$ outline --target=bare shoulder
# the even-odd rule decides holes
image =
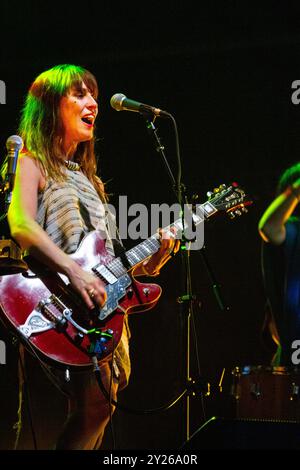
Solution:
[[[38,170],[39,172],[39,166],[40,166],[36,158],[27,153],[21,153],[18,160],[18,164],[26,168],[26,167]]]
[[[29,174],[32,179],[38,181],[38,186],[41,191],[45,185],[45,175],[42,167],[40,162],[34,157],[27,153],[22,153],[19,157],[18,163],[20,175],[22,179],[22,174],[25,178]]]

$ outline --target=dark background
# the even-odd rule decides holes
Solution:
[[[260,265],[260,240],[257,230],[259,218],[273,197],[277,180],[283,169],[298,160],[300,110],[291,100],[293,80],[300,79],[300,48],[299,9],[289,2],[289,9],[281,2],[258,4],[243,2],[199,2],[163,2],[139,3],[134,8],[125,3],[86,1],[80,4],[28,2],[24,4],[12,0],[1,2],[1,42],[0,79],[6,82],[6,104],[0,106],[0,158],[4,159],[6,138],[16,133],[20,110],[29,85],[39,73],[59,63],[75,63],[90,69],[98,79],[100,92],[97,134],[100,173],[117,203],[117,195],[128,195],[128,203],[175,203],[172,186],[161,159],[154,149],[142,117],[135,113],[117,113],[110,107],[109,100],[118,91],[131,98],[168,110],[175,118],[178,126],[184,180],[188,196],[197,193],[200,201],[206,201],[206,192],[223,183],[239,182],[254,201],[247,214],[232,221],[223,216],[211,219],[205,226],[205,253],[229,311],[221,311],[213,293],[212,282],[200,252],[194,251],[190,255],[193,290],[199,297],[194,312],[190,355],[192,379],[198,380],[197,352],[202,379],[211,383],[211,396],[202,400],[199,391],[190,400],[190,434],[213,415],[226,416],[231,414],[230,386],[232,381],[231,372],[235,366],[268,364],[273,353],[271,341],[263,341],[262,330],[265,302]],[[183,293],[181,260],[179,256],[166,265],[157,281],[164,290],[157,308],[147,313],[131,316],[131,352],[133,373],[129,387],[120,394],[120,401],[130,408],[149,409],[160,407],[175,398],[185,387],[186,337],[182,323],[182,311],[175,299]],[[178,448],[185,440],[187,419],[186,402],[185,397],[169,410],[158,414],[136,415],[117,411],[113,420],[117,449],[139,449]],[[63,398],[47,380],[34,362],[30,361],[28,384],[31,395],[33,423],[39,448],[51,448],[64,419],[65,405]],[[7,344],[7,366],[1,365],[1,449],[12,449],[15,435],[11,425],[17,420],[17,355],[7,331],[2,329],[0,336]],[[157,120],[156,124],[170,165],[175,173],[177,169],[173,129],[169,121]],[[19,444],[20,449],[33,448],[25,396],[24,425]],[[104,447],[112,448],[111,432],[108,427]],[[224,386],[221,395],[217,385],[225,367]]]

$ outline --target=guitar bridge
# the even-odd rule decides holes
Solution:
[[[40,333],[46,331],[50,329],[55,328],[55,326],[54,322],[52,322],[45,318],[41,312],[37,310],[33,310],[27,318],[25,323],[18,328],[22,335],[28,338],[33,334],[36,333]]]

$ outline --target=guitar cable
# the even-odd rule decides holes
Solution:
[[[113,367],[114,355],[116,346],[113,342],[111,370],[109,389],[107,390],[102,381],[98,360],[96,356],[91,357],[95,376],[100,389],[102,393],[109,403],[111,431],[114,449],[115,447],[115,434],[113,426],[112,413],[112,404],[119,410],[130,414],[141,415],[156,414],[167,410],[174,406],[188,392],[188,388],[185,388],[178,396],[167,403],[156,408],[148,409],[137,409],[125,406],[126,405],[121,404],[112,398]],[[24,340],[30,350],[51,382],[58,388],[61,393],[68,397],[69,396],[63,389],[57,377],[52,373],[50,368],[40,358],[31,344],[30,341]],[[37,450],[37,446],[36,437],[33,425],[31,409],[31,402],[28,390],[26,390],[26,396],[28,403],[28,411],[32,436],[33,438],[34,449]],[[26,379],[24,368],[24,364],[22,362],[22,374],[24,370],[24,379]]]
[[[102,380],[97,358],[96,356],[92,356],[92,361],[93,363],[95,376],[101,391],[109,403],[114,405],[118,409],[125,412],[138,415],[159,413],[169,409],[173,406],[188,392],[187,388],[182,391],[177,397],[166,404],[152,409],[137,409],[128,407],[121,404],[112,398],[111,393],[111,387],[108,392],[104,385]],[[111,364],[111,377],[110,379],[112,383],[113,369],[113,361]]]
[[[113,373],[113,368],[115,352],[115,344],[113,339],[112,361],[111,359],[110,373],[109,392],[109,407],[110,423],[110,427],[113,445],[112,446],[113,450],[117,449],[116,448],[115,432],[114,431],[112,407],[112,393]],[[100,372],[99,370],[99,374],[100,376]]]
[[[34,450],[37,450],[37,441],[33,423],[32,403],[30,393],[28,387],[28,383],[27,376],[25,371],[24,350],[23,346],[15,336],[18,342],[18,373],[19,389],[18,394],[19,400],[18,413],[18,420],[14,427],[16,430],[16,438],[14,446],[14,450],[17,450],[22,429],[22,414],[23,390],[25,395],[26,400],[25,400],[28,416],[33,443]]]

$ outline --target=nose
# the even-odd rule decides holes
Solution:
[[[89,109],[96,110],[98,109],[98,104],[94,97],[90,94],[88,96],[88,101],[87,106]]]

